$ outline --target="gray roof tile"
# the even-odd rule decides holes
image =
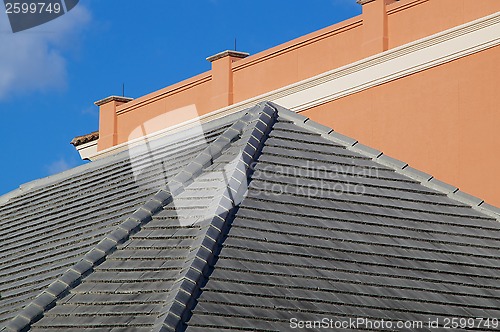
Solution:
[[[35,296],[69,268],[76,263],[107,233],[117,224],[160,189],[158,185],[165,181],[165,176],[171,176],[197,153],[220,134],[234,118],[205,125],[206,137],[189,136],[189,133],[177,134],[155,143],[154,154],[137,148],[131,152],[124,152],[112,157],[104,159],[52,177],[31,183],[24,188],[2,197],[0,205],[0,221],[3,231],[0,237],[2,244],[1,263],[14,259],[22,252],[24,257],[15,270],[0,270],[0,291],[3,297],[0,303],[4,303],[6,289],[12,289],[9,299],[19,299],[16,303],[5,307],[0,305],[0,327],[26,304],[26,300]],[[131,231],[137,226],[128,220],[123,226],[125,231]],[[97,257],[93,257],[91,261],[98,261],[104,257],[102,253]],[[81,254],[74,250],[83,244]],[[143,168],[143,172],[134,172],[135,168]],[[40,261],[40,255],[47,258]],[[35,265],[29,261],[40,262]],[[52,260],[56,264],[49,264]]]
[[[377,162],[383,165],[385,165],[389,167],[393,167],[399,170],[399,169],[403,169],[408,166],[408,164],[404,162],[398,160],[383,154],[384,155],[380,155],[377,159]]]
[[[363,154],[361,155],[366,155],[372,158],[377,158],[382,155],[382,152],[378,150],[372,148],[365,145],[361,144],[359,142],[352,146],[351,150]]]
[[[333,131],[333,129],[324,125],[318,123],[310,120],[310,119],[307,120],[303,122],[308,126],[308,130],[309,129],[316,132],[320,134],[325,134],[327,135]]]
[[[426,182],[432,179],[432,175],[430,175],[426,173],[409,166],[403,167],[404,175],[421,182]]]
[[[454,199],[469,205],[477,206],[481,205],[484,201],[481,199],[471,195],[459,190],[449,195],[451,197]]]
[[[331,318],[366,317],[371,319],[414,320],[448,316],[467,317],[497,317],[500,313],[500,292],[498,270],[500,227],[497,209],[456,189],[356,141],[272,103],[262,103],[255,107],[205,125],[206,137],[193,136],[187,131],[130,152],[108,158],[55,177],[30,184],[23,189],[0,199],[0,223],[2,227],[0,255],[0,324],[16,330],[31,325],[31,330],[114,331],[186,330],[190,331],[233,330],[280,331],[289,329],[290,318],[309,320],[326,315]]]
[[[332,140],[341,144],[345,144],[347,146],[353,146],[359,142],[356,140],[341,134],[334,131],[331,131],[328,135]]]
[[[260,322],[271,320],[277,330],[288,330],[290,317],[313,319],[320,313],[334,317],[353,316],[401,319],[456,314],[471,316],[486,313],[495,315],[500,299],[496,284],[499,223],[461,203],[411,181],[407,176],[413,173],[413,178],[423,182],[431,178],[410,168],[405,163],[383,156],[375,160],[385,166],[398,169],[407,168],[408,174],[382,171],[374,176],[369,188],[365,177],[351,177],[345,187],[334,196],[332,190],[299,191],[305,187],[326,189],[324,174],[311,168],[297,172],[293,167],[305,167],[297,160],[310,158],[307,152],[298,154],[293,142],[297,138],[296,144],[307,144],[309,136],[303,128],[294,130],[290,121],[281,125],[279,121],[275,128],[284,133],[271,133],[270,148],[265,148],[257,166],[261,173],[254,173],[248,194],[238,211],[213,272],[188,323],[188,330],[219,327],[234,329],[257,328],[259,323],[250,319],[257,317]],[[329,163],[343,161],[340,156],[331,159],[327,150],[316,150],[314,158]],[[357,196],[349,194],[349,186],[367,185],[369,191]],[[349,150],[373,158],[380,156],[371,150],[353,148]],[[289,142],[277,145],[273,138]],[[357,168],[364,159],[354,159]],[[338,140],[349,146],[355,142]]]

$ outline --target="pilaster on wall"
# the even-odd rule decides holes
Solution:
[[[99,131],[98,150],[100,151],[113,146],[117,144],[117,117],[116,108],[121,105],[130,101],[134,99],[131,98],[115,96],[111,96],[104,99],[95,102],[95,105],[99,106]]]
[[[248,53],[228,50],[222,52],[207,58],[207,61],[212,62],[212,96],[211,101],[212,109],[215,110],[231,105],[233,102],[233,78],[232,63],[249,55]]]
[[[388,16],[386,8],[386,4],[393,1],[383,0],[357,0],[358,3],[362,5],[363,29],[363,43],[362,47],[364,55],[366,57],[380,53],[388,50]]]

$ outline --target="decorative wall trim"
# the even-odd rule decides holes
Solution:
[[[145,96],[136,99],[118,107],[116,112],[118,116],[119,115],[123,114],[157,101],[164,98],[194,87],[201,84],[208,82],[212,79],[211,72],[206,72],[186,80],[178,83]]]
[[[496,46],[500,45],[500,12],[488,16],[384,52],[282,88],[263,94],[212,112],[195,119],[164,129],[137,140],[139,142],[156,139],[187,128],[201,121],[203,123],[252,106],[262,101],[271,101],[296,112],[302,111],[353,94],[432,68]],[[90,158],[94,160],[121,151],[135,144],[130,141],[99,152]]]
[[[272,93],[268,99],[297,112],[329,102],[403,77],[411,75],[484,50],[500,44],[500,12],[484,18],[402,46],[323,74]]]
[[[75,147],[79,153],[82,160],[93,160],[95,155],[97,154],[98,148],[97,150],[98,140],[95,140],[90,142],[84,143]]]
[[[400,3],[402,2],[397,1],[390,4],[388,6],[387,14],[390,15],[410,8],[424,3],[430,1],[428,0],[415,0],[413,1]]]
[[[344,21],[339,24],[326,28],[315,33],[315,36],[306,35],[307,38],[300,37],[296,39],[286,43],[262,52],[234,63],[232,69],[235,72],[282,55],[299,49],[303,47],[320,41],[356,28],[362,27],[363,23],[361,16],[357,16],[348,20]]]

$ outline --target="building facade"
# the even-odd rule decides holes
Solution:
[[[243,109],[263,100],[269,100],[295,111],[397,158],[494,205],[500,206],[500,193],[497,189],[500,180],[499,155],[500,137],[497,130],[500,120],[495,92],[500,83],[500,12],[500,3],[495,0],[408,0],[398,1],[376,0],[358,0],[363,7],[363,14],[254,55],[231,51],[222,52],[206,59],[212,62],[212,70],[134,100],[114,97],[99,101],[100,111],[99,138],[78,146],[83,158],[96,159],[122,149],[141,137],[157,137],[173,130],[181,130],[182,126],[195,119],[204,121]]]

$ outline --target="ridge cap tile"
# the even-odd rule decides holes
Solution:
[[[80,259],[75,263],[41,293],[51,304],[54,297],[60,299],[66,296],[72,288],[81,283],[83,277],[90,275],[94,267],[105,261],[116,249],[118,244],[127,241],[132,234],[141,231],[142,226],[151,221],[153,216],[159,212],[172,201],[173,195],[177,196],[183,192],[186,187],[194,181],[193,177],[197,177],[211,163],[241,137],[244,130],[249,130],[248,124],[250,120],[256,117],[263,120],[255,122],[252,126],[253,131],[258,130],[262,131],[266,129],[265,124],[273,119],[268,115],[262,116],[262,110],[270,114],[268,105],[260,105],[261,111],[257,110],[245,114],[222,133],[188,164],[185,168],[181,170],[168,182],[167,186],[170,191],[161,190],[154,194],[125,219],[122,223],[116,226]],[[213,249],[218,243],[205,234],[201,239],[199,248],[194,251],[194,255],[188,266],[185,277],[197,282],[202,279],[209,269],[208,261],[213,261]],[[30,321],[28,322],[18,318],[11,321],[9,326],[13,327],[24,324],[23,328],[27,328],[41,317],[48,307],[43,307],[32,301],[20,314],[25,315]],[[214,216],[213,226],[223,228],[233,209],[233,204],[221,195],[220,202],[221,206],[226,210],[221,213],[227,218],[221,221],[220,216]],[[249,147],[247,142],[240,157],[251,156],[256,153],[257,149]],[[190,296],[195,296],[196,292],[192,291]],[[256,134],[256,139],[262,135]],[[232,172],[236,172],[236,166]],[[196,268],[202,269],[197,272]],[[187,168],[191,173],[186,172]],[[182,309],[187,314],[186,310]]]
[[[440,191],[448,195],[448,194],[453,193],[459,190],[457,187],[448,184],[433,177],[426,183],[428,184],[430,188]]]
[[[118,242],[124,241],[125,238],[131,235],[132,230],[128,231],[118,225],[110,232],[94,247],[85,254],[80,260],[67,270],[48,287],[47,291],[58,298],[64,297],[70,289],[80,283],[85,274],[79,271],[79,268],[73,269],[78,264],[84,262],[90,263],[94,266],[98,265],[104,261],[108,255],[116,249]],[[131,215],[140,223],[137,227],[152,220],[152,212],[147,210],[158,211],[160,210],[153,208],[153,205],[162,205],[159,201],[153,199],[156,194],[146,203],[154,202],[147,206],[147,209],[140,207]],[[22,329],[29,328],[31,324],[38,320],[39,316],[34,317],[31,312],[24,309],[20,312],[25,314],[31,321]],[[123,239],[119,239],[114,236],[118,234],[113,232],[118,231],[123,235]],[[62,285],[57,288],[55,286],[58,282]],[[15,323],[12,321],[7,324],[10,326]],[[165,198],[164,195],[159,194],[160,198]],[[127,218],[122,224],[130,221]]]
[[[456,192],[449,194],[450,197],[461,202],[474,206],[480,206],[480,205],[485,202],[481,199],[460,190],[456,191]]]
[[[322,135],[327,135],[334,131],[333,130],[333,129],[327,126],[311,120],[312,119],[306,119],[308,120],[304,121],[305,125],[312,129],[316,132]]]
[[[143,208],[127,213],[128,217],[120,217],[121,223],[115,226],[110,224],[109,228],[97,236],[104,236],[100,242],[89,246],[88,251],[71,261],[69,267],[61,272],[58,277],[41,292],[37,290],[35,295],[56,297],[61,298],[67,295],[70,289],[69,285],[72,285],[93,272],[93,267],[103,262],[108,254],[115,250],[117,244],[127,240],[128,236],[140,230],[142,224],[150,220],[151,215],[160,210],[158,205],[167,205],[171,199],[172,194],[164,190],[153,194],[147,193]],[[50,194],[54,191],[71,185],[75,188],[80,185],[82,178],[91,176],[91,172],[95,170],[106,172],[113,171],[118,180],[119,170],[125,167],[125,171],[129,171],[127,162],[130,158],[129,151],[123,151],[100,160],[77,167],[67,171],[47,178],[36,180],[20,186],[18,190],[0,196],[0,204],[17,198],[22,199],[27,195],[32,195],[40,188]],[[154,147],[162,148],[162,158],[170,156],[180,149],[190,151],[183,144],[181,139],[196,139],[193,130],[182,134],[175,133],[154,141]],[[203,124],[204,129],[211,130],[211,140],[209,144],[213,143],[212,138],[220,137],[221,133],[227,129],[226,125],[233,123],[237,119],[232,115],[227,119],[219,119]],[[137,146],[130,149],[141,153],[141,158],[147,160],[148,156],[143,146]],[[163,148],[164,142],[174,137],[175,148]],[[18,324],[21,320],[13,321],[16,316],[10,316],[5,324]],[[202,169],[207,166],[207,162],[203,162],[199,165]],[[28,300],[26,304],[35,303],[39,302]],[[16,310],[22,313],[22,307]],[[241,118],[241,112],[237,112],[239,117]],[[121,204],[130,203],[125,200]],[[185,152],[188,157],[190,152]],[[139,195],[133,197],[139,199]],[[95,213],[91,213],[93,219]],[[29,316],[30,312],[25,314]]]
[[[500,223],[500,208],[497,207],[487,203],[483,201],[482,203],[478,205],[478,207],[482,212],[487,213],[491,216],[498,220]]]
[[[430,181],[433,177],[432,175],[416,169],[412,167],[407,165],[402,170],[404,171],[404,175],[405,175],[409,177],[422,182],[426,182]]]
[[[184,263],[186,267],[182,275],[178,280],[175,289],[171,289],[169,293],[183,290],[191,296],[182,296],[186,303],[180,305],[178,296],[175,301],[165,305],[169,308],[163,311],[168,312],[167,316],[153,325],[161,326],[171,330],[175,330],[184,325],[191,312],[191,307],[199,294],[201,285],[208,280],[208,274],[215,258],[214,251],[218,248],[223,237],[229,227],[228,224],[234,216],[236,203],[231,193],[230,183],[245,186],[240,179],[248,173],[250,165],[256,160],[264,143],[264,138],[269,132],[277,117],[277,110],[265,103],[261,103],[249,110],[246,115],[252,115],[246,123],[251,123],[254,118],[260,119],[264,121],[257,121],[251,125],[245,127],[245,131],[249,131],[253,134],[256,130],[261,138],[253,137],[260,143],[258,147],[252,146],[250,142],[253,135],[248,136],[241,148],[236,162],[228,162],[231,166],[229,180],[216,196],[217,203],[208,228],[203,231],[203,235],[192,244],[197,246],[186,258]],[[186,281],[190,281],[191,285],[189,290],[182,289]],[[262,118],[263,112],[271,116]],[[234,177],[236,181],[231,181]]]
[[[34,302],[40,306],[45,309],[49,308],[53,306],[57,300],[57,297],[52,294],[47,292],[43,292],[43,293],[36,297],[35,301]]]
[[[208,282],[219,252],[239,207],[241,192],[248,183],[253,171],[251,167],[262,154],[262,149],[271,130],[279,117],[290,120],[293,124],[312,132],[321,134],[321,137],[341,144],[350,151],[369,157],[374,162],[392,169],[397,173],[420,182],[419,185],[445,193],[451,199],[470,205],[477,211],[500,220],[500,209],[490,205],[478,198],[463,192],[452,186],[435,179],[430,175],[416,169],[403,162],[387,156],[381,152],[359,143],[351,138],[338,133],[301,115],[270,102],[262,102],[249,109],[175,175],[171,179],[165,188],[152,195],[132,213],[128,214],[124,221],[114,227],[78,261],[57,278],[9,322],[7,329],[11,331],[24,330],[40,318],[84,278],[92,273],[95,266],[100,264],[117,250],[117,245],[129,240],[130,236],[138,232],[168,205],[201,175],[206,169],[220,158],[221,164],[230,175],[221,187],[217,187],[213,199],[215,208],[206,217],[206,225],[196,230],[195,237],[186,256],[181,256],[181,266],[173,284],[168,290],[164,291],[166,298],[153,325],[154,331],[177,331],[185,326],[201,293],[201,287]],[[228,156],[236,147],[239,152],[234,162]]]
[[[353,144],[352,148],[351,150],[355,152],[366,155],[372,158],[373,159],[375,159],[379,157],[384,153],[379,150],[378,150],[357,142],[358,143]]]
[[[332,130],[330,133],[328,133],[329,138],[332,138],[334,142],[346,145],[346,147],[350,147],[355,145],[359,142],[358,141],[349,137],[339,133]]]
[[[21,314],[19,314],[13,318],[5,328],[7,330],[19,332],[17,331],[25,331],[26,326],[30,324],[31,320]]]
[[[386,155],[382,154],[377,158],[376,159],[377,162],[385,166],[387,166],[397,170],[403,170],[406,166],[407,168],[408,164],[404,162]]]

